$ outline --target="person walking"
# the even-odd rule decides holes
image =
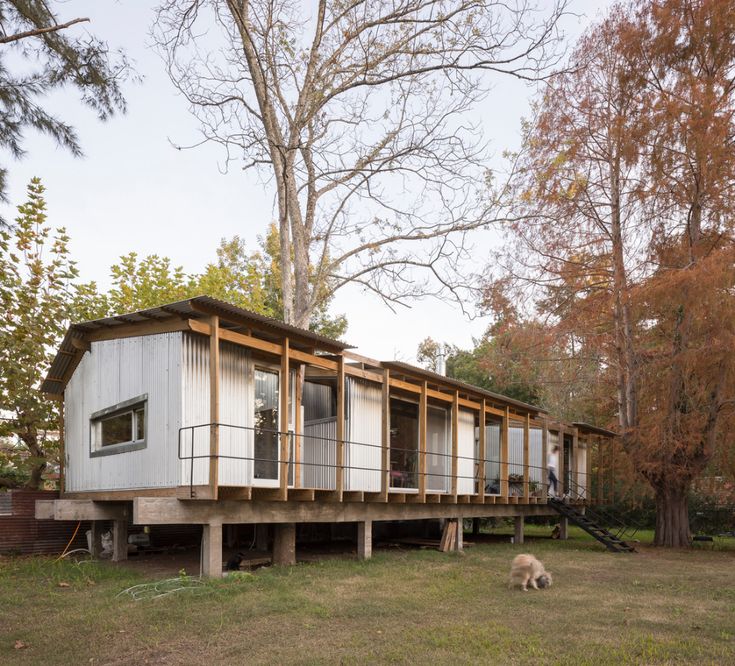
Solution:
[[[558,497],[558,480],[557,476],[559,447],[555,445],[547,455],[547,468],[549,491],[549,495],[553,497]]]

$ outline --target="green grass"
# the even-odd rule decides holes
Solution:
[[[336,558],[284,569],[263,569],[254,574],[211,583],[193,593],[185,592],[151,601],[137,601],[117,596],[120,591],[146,580],[142,575],[118,565],[60,562],[45,558],[0,559],[0,664],[125,664],[320,663],[545,664],[614,664],[735,663],[735,587],[732,583],[733,542],[721,541],[713,550],[662,551],[643,546],[636,555],[613,555],[573,530],[571,541],[532,540],[521,547],[510,543],[476,544],[463,555],[449,555],[431,551],[381,551],[368,563]],[[527,593],[507,590],[507,575],[511,558],[520,551],[536,553],[553,573],[555,585],[547,590]],[[19,650],[12,648],[17,639],[29,646]]]

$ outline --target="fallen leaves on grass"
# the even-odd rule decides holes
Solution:
[[[20,640],[16,640],[14,644],[14,649],[18,650],[27,648],[30,646],[27,644]]]

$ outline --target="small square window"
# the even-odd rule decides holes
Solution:
[[[90,416],[90,431],[91,449],[90,453],[92,457],[138,450],[146,447],[146,420],[147,396],[141,396],[98,411]]]

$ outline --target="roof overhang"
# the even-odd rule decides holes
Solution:
[[[617,437],[619,433],[582,422],[573,422],[572,425],[577,428],[580,433],[585,434],[594,434],[612,438]]]

